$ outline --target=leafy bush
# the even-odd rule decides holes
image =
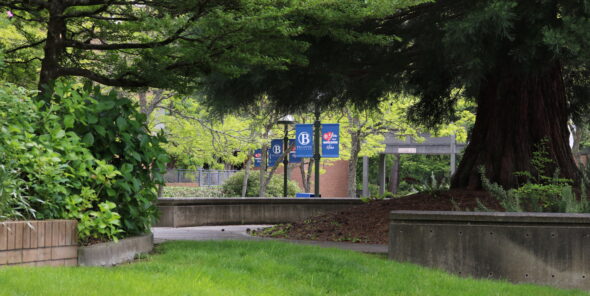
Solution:
[[[167,186],[164,187],[162,196],[165,197],[226,197],[221,186],[217,186],[190,187],[178,186]]]
[[[243,179],[245,172],[241,171],[234,174],[229,178],[225,182],[222,186],[224,194],[227,196],[241,196]],[[283,176],[273,175],[267,187],[266,193],[267,197],[283,197]],[[260,179],[259,181],[260,171],[251,171],[249,175],[246,197],[258,197],[259,195]],[[301,190],[295,181],[288,180],[287,196],[294,197],[296,193],[301,191]]]
[[[129,236],[148,232],[157,215],[155,204],[157,197],[157,186],[164,183],[165,164],[168,160],[167,154],[159,145],[166,141],[162,134],[150,135],[146,122],[146,116],[138,111],[137,104],[128,99],[118,97],[116,93],[102,94],[99,87],[92,89],[89,85],[82,89],[74,90],[70,84],[57,84],[53,100],[60,105],[59,113],[63,119],[63,124],[66,129],[80,136],[94,157],[114,167],[120,172],[110,181],[110,185],[98,193],[98,202],[114,202],[117,206],[117,211],[121,216],[121,227]]]
[[[164,140],[161,135],[151,137],[145,124],[145,117],[136,110],[136,105],[127,99],[120,99],[113,93],[103,96],[98,88],[75,90],[69,84],[57,84],[54,97],[42,102],[36,102],[31,98],[34,94],[23,89],[9,85],[0,85],[0,163],[1,167],[0,210],[3,219],[53,219],[70,218],[79,220],[80,240],[84,241],[91,237],[99,239],[116,239],[124,233],[130,235],[147,232],[156,215],[156,209],[153,203],[157,197],[155,185],[163,183],[162,173],[167,156],[158,144]]]
[[[79,219],[78,231],[80,236],[87,238],[93,238],[97,239],[106,238],[110,240],[118,241],[118,235],[124,231],[120,227],[120,215],[116,212],[111,211],[117,207],[113,202],[103,202],[98,204],[99,210],[97,211],[89,211],[83,212]]]
[[[115,167],[95,158],[80,137],[75,133],[64,128],[62,112],[62,106],[55,104],[36,103],[31,98],[33,94],[21,88],[9,85],[0,85],[0,163],[3,167],[2,172],[2,203],[4,219],[42,219],[79,218],[85,209],[99,207],[98,193],[110,189],[113,178],[120,174]],[[80,199],[85,200],[84,207],[76,208],[69,202]],[[81,234],[80,239],[85,240],[85,236]],[[85,227],[83,222],[78,227]]]

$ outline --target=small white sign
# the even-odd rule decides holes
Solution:
[[[398,153],[402,153],[415,154],[416,152],[416,148],[398,148]]]

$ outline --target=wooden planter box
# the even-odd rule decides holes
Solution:
[[[518,283],[532,283],[567,288],[590,290],[590,214],[530,213],[495,213],[449,212],[394,211],[390,215],[389,246],[389,258],[398,261],[409,262],[443,270],[463,276],[482,278],[500,279]]]
[[[58,266],[77,266],[77,221],[73,220],[45,220],[43,221],[20,221],[0,222],[0,266],[7,265],[16,265],[39,266],[45,265]]]

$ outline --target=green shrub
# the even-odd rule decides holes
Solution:
[[[223,191],[226,196],[234,196],[238,197],[241,196],[242,190],[242,185],[245,172],[241,171],[236,173],[226,180],[222,187]],[[273,175],[266,189],[266,197],[283,197],[283,176]],[[250,171],[247,190],[246,197],[258,197],[259,195],[260,179],[259,181],[260,171]],[[301,190],[295,181],[288,180],[287,196],[294,197],[296,193],[301,191]]]
[[[55,88],[55,93],[52,99],[55,105],[59,104],[59,111],[55,111],[63,118],[63,124],[66,129],[80,136],[94,157],[114,167],[120,172],[110,181],[110,185],[97,193],[99,203],[112,202],[117,205],[117,211],[121,217],[121,226],[127,235],[134,235],[148,232],[157,215],[155,204],[157,197],[157,186],[164,183],[163,175],[168,157],[165,151],[159,145],[165,141],[163,134],[151,135],[146,124],[146,116],[139,112],[137,104],[128,99],[119,97],[113,91],[108,94],[102,94],[100,88],[96,87],[92,89],[89,85],[82,89],[75,89],[69,84],[58,84]]]
[[[221,186],[211,186],[195,187],[173,186],[165,186],[163,190],[162,197],[174,197],[178,198],[187,197],[226,197]]]
[[[63,105],[37,103],[31,98],[34,94],[21,88],[5,84],[0,86],[0,163],[3,167],[2,172],[2,209],[3,219],[67,219],[71,218],[78,219],[89,209],[98,209],[100,203],[98,196],[102,191],[111,190],[113,179],[121,173],[113,166],[95,158],[88,149],[88,145],[74,132],[66,130],[64,121],[69,121],[64,115]],[[72,203],[73,200],[81,200],[84,202]],[[82,234],[79,239],[84,240],[87,238]],[[83,222],[78,227],[84,227]],[[103,239],[113,238],[108,236]]]
[[[159,145],[165,139],[160,135],[152,136],[147,129],[144,115],[137,111],[137,106],[128,99],[118,98],[114,92],[104,96],[98,88],[75,90],[70,84],[58,83],[55,87],[55,94],[48,101],[38,102],[31,98],[35,95],[21,88],[5,84],[0,86],[0,160],[2,185],[0,189],[0,219],[78,219],[81,242],[89,238],[106,239],[116,239],[121,236],[148,232],[156,214],[154,202],[157,197],[156,186],[163,183],[163,173],[167,156]]]

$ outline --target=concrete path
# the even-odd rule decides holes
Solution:
[[[310,240],[291,240],[281,239],[263,238],[251,236],[247,233],[247,229],[254,230],[260,228],[268,227],[273,225],[228,225],[224,226],[210,226],[188,227],[179,228],[161,227],[155,227],[151,229],[154,234],[155,244],[170,240],[192,240],[196,241],[213,240],[274,240],[300,244],[313,245],[323,247],[344,249],[368,253],[387,254],[387,245],[375,244],[366,244],[343,242],[312,241]]]

